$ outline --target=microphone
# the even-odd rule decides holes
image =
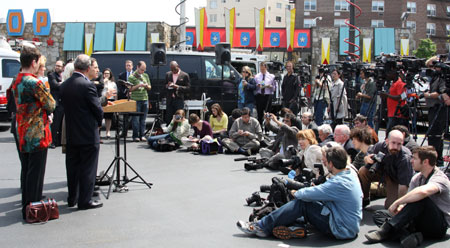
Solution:
[[[131,87],[133,86],[133,84],[127,81],[119,79],[117,82],[121,84],[126,86]]]

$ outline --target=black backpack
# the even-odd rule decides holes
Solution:
[[[163,152],[171,151],[175,150],[179,147],[175,142],[167,140],[168,139],[159,139],[155,148],[155,150]]]
[[[286,203],[290,201],[289,192],[281,178],[273,177],[272,179],[272,183],[270,191],[268,198],[269,202],[273,202],[277,207],[280,207]]]

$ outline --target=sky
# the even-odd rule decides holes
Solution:
[[[26,23],[32,22],[33,15],[35,9],[49,9],[52,22],[132,22],[136,21],[145,22],[161,21],[172,25],[176,25],[180,23],[180,17],[175,11],[175,6],[181,1],[179,0],[111,0],[107,1],[101,0],[81,0],[67,1],[63,0],[57,1],[43,0],[35,1],[27,0],[13,1],[2,1],[1,5],[0,20],[5,21],[9,9],[22,9],[24,17]],[[206,0],[186,0],[186,15],[189,19],[188,25],[193,26],[195,25],[194,7],[206,7]]]

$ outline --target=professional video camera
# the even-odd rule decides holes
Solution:
[[[291,158],[287,159],[282,159],[278,161],[278,167],[286,167],[291,166],[291,169],[294,170],[300,167],[303,162],[300,157],[296,155],[292,155]],[[286,150],[292,154],[297,154],[298,151],[295,149],[293,145],[289,145]]]
[[[314,163],[314,168],[318,170],[320,175],[317,178],[314,170],[309,168],[305,168],[303,169],[301,174],[294,179],[286,179],[286,187],[290,190],[297,190],[305,187],[309,187],[313,185],[318,185],[324,183],[326,180],[324,173],[323,165],[319,163],[315,164]]]
[[[379,170],[381,162],[382,162],[385,156],[386,155],[382,152],[378,152],[378,153],[374,155],[370,158],[375,161],[373,164],[369,165],[369,172],[372,174],[376,173]]]
[[[300,65],[296,65],[294,71],[295,72],[298,74],[300,82],[302,86],[303,87],[311,82],[311,66],[309,65],[302,64]]]
[[[237,158],[233,160],[236,161],[247,161],[250,163],[244,163],[244,166],[245,170],[253,170],[262,169],[265,165],[268,160],[268,158],[259,158],[259,159],[255,157],[243,157],[241,158]]]

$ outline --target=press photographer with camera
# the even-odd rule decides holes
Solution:
[[[406,83],[402,81],[397,70],[397,66],[395,61],[388,61],[385,65],[386,80],[394,82],[390,87],[388,93],[381,91],[379,93],[380,97],[387,98],[388,122],[386,130],[386,134],[390,132],[393,126],[400,125],[409,126],[409,117],[403,114],[402,108],[409,108],[406,104]]]
[[[443,166],[443,149],[444,147],[443,138],[446,128],[448,128],[448,109],[446,106],[442,95],[446,92],[447,88],[446,89],[445,73],[449,66],[438,61],[433,62],[433,76],[430,85],[430,91],[423,94],[425,98],[428,108],[429,106],[428,115],[429,126],[428,137],[428,144],[436,149],[438,155],[437,162],[437,166]]]
[[[341,77],[341,73],[338,69],[334,69],[331,74],[332,79],[331,92],[331,97],[333,108],[329,108],[328,109],[329,113],[333,109],[334,111],[334,117],[332,125],[334,127],[339,124],[343,124],[344,119],[347,115],[348,105],[347,98],[347,94],[345,89],[344,84],[340,77]],[[330,114],[333,116],[333,113]]]
[[[250,166],[246,164],[246,170],[253,170],[260,169],[266,166],[272,169],[278,170],[278,161],[285,158],[289,158],[293,155],[288,148],[289,146],[293,146],[296,149],[298,145],[297,134],[299,130],[296,126],[293,126],[293,123],[296,119],[294,114],[290,113],[286,113],[282,121],[278,120],[274,114],[270,113],[266,113],[265,118],[265,122],[266,130],[269,130],[277,134],[273,143],[269,147],[265,148],[261,148],[259,152],[262,158],[268,158],[267,162],[263,164],[257,164]]]
[[[300,91],[300,83],[298,79],[298,75],[294,73],[294,65],[292,61],[288,61],[285,66],[287,73],[284,77],[282,82],[282,86],[281,86],[283,101],[282,99],[283,107],[289,108],[294,114],[295,116],[299,112],[298,99]]]
[[[365,236],[370,243],[376,243],[395,237],[400,238],[402,247],[416,247],[422,242],[423,238],[442,240],[446,235],[448,226],[450,226],[450,182],[446,175],[436,166],[437,154],[434,148],[430,146],[416,148],[413,152],[413,156],[411,160],[412,165],[417,174],[415,174],[410,183],[408,193],[394,202],[389,208],[389,212],[380,210],[375,213],[374,217],[374,221],[380,228],[376,231],[367,233]]]
[[[376,96],[377,87],[376,89],[376,84],[373,78],[372,78],[367,70],[361,70],[360,75],[360,79],[364,80],[364,82],[361,86],[361,92],[357,92],[356,99],[361,99],[362,103],[361,102],[360,114],[367,117],[368,125],[373,128],[374,127],[373,118],[375,114],[376,110],[376,99],[372,99]]]
[[[330,76],[325,74],[325,71],[319,71],[319,76],[317,76],[314,82],[312,90],[313,91],[312,96],[314,103],[314,117],[315,123],[319,126],[323,124],[323,119],[328,105],[330,101],[329,89],[331,80]]]
[[[174,142],[181,145],[181,139],[189,135],[190,126],[188,121],[185,117],[185,111],[182,109],[178,109],[175,113],[172,120],[167,128],[168,133],[159,135],[151,136],[147,139],[148,143],[151,148],[156,148],[160,140],[166,140],[169,142]]]
[[[388,209],[393,202],[407,193],[408,187],[413,174],[413,172],[410,161],[411,153],[407,148],[403,146],[403,134],[397,130],[392,130],[385,141],[380,142],[371,147],[368,152],[369,154],[364,159],[366,166],[361,167],[359,170],[359,175],[362,189],[364,194],[363,205],[364,207],[370,204],[370,188],[371,182],[378,181],[378,182],[383,181],[386,189],[386,199],[384,205],[385,209]]]
[[[339,239],[351,239],[356,237],[359,231],[359,224],[362,219],[362,211],[361,200],[362,194],[356,173],[350,169],[346,169],[347,161],[347,154],[342,147],[325,148],[322,153],[322,159],[323,163],[334,176],[322,184],[316,186],[303,188],[293,193],[295,199],[285,204],[260,220],[256,222],[237,221],[237,226],[241,231],[249,235],[255,235],[259,237],[267,237],[272,234],[276,237],[282,239],[297,238],[301,238],[305,237],[306,233],[305,227],[299,226],[292,226],[298,218],[303,218],[321,232],[334,238]]]

